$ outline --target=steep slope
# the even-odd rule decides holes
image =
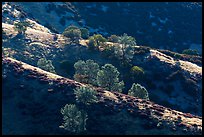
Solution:
[[[202,20],[201,22],[202,11],[202,3],[198,2],[148,2],[150,3],[142,2],[110,2],[43,2],[39,3],[35,2],[8,2],[11,6],[18,7],[20,10],[22,15],[37,20],[41,24],[50,28],[52,31],[62,33],[63,31],[68,25],[73,24],[83,27],[87,27],[91,33],[100,33],[107,36],[114,34],[121,35],[125,32],[135,37],[139,45],[150,45],[151,47],[158,48],[166,49],[178,52],[180,52],[185,49],[189,48],[198,50],[201,55],[202,45],[201,33]],[[9,20],[14,18],[18,15],[16,11],[16,15],[9,19]],[[3,7],[5,5],[3,2]],[[5,20],[3,17],[3,21]]]
[[[59,109],[67,103],[75,103],[75,97],[74,99],[73,88],[81,86],[87,86],[87,85],[53,74],[14,59],[6,57],[2,57],[3,81],[3,134],[70,134],[58,128],[60,122]],[[160,106],[152,102],[125,95],[117,92],[110,92],[100,88],[95,88],[98,94],[97,95],[99,102],[90,106],[87,110],[90,116],[89,121],[87,126],[88,134],[95,134],[97,130],[98,134],[178,134],[201,134],[202,130],[202,118],[188,113],[184,113]],[[99,122],[96,130],[93,125],[91,124]],[[123,130],[119,129],[122,125]],[[124,124],[128,124],[124,128]],[[111,125],[107,123],[109,121]]]
[[[2,27],[5,33],[5,37],[3,41],[2,47],[4,56],[13,57],[17,59],[35,66],[37,66],[37,61],[42,58],[46,58],[52,61],[56,71],[58,75],[59,74],[66,77],[73,78],[74,71],[73,64],[80,59],[84,60],[88,59],[92,59],[102,65],[106,63],[110,63],[114,65],[121,70],[120,71],[128,88],[124,93],[126,93],[128,89],[132,84],[134,82],[142,83],[149,90],[150,100],[154,101],[159,104],[181,111],[198,115],[202,116],[202,61],[200,56],[191,56],[188,58],[196,58],[193,60],[200,60],[201,64],[197,65],[196,62],[190,62],[190,60],[178,59],[177,60],[174,56],[170,56],[157,49],[146,48],[142,46],[135,46],[135,54],[133,60],[133,65],[141,66],[145,71],[145,78],[142,80],[134,79],[130,82],[130,77],[133,77],[130,74],[126,76],[130,70],[126,68],[120,69],[121,66],[119,64],[116,60],[104,56],[102,51],[92,51],[87,48],[87,40],[80,39],[80,44],[71,44],[69,39],[60,34],[51,33],[44,30],[37,29],[28,27],[26,31],[24,36],[19,36],[15,30],[14,30],[12,25],[6,23],[2,23]],[[68,62],[67,66],[62,67],[62,61]],[[145,54],[140,54],[141,51],[145,51]],[[115,43],[108,42],[110,45]]]

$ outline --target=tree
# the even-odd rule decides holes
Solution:
[[[97,78],[97,74],[99,70],[99,65],[92,60],[88,60],[85,62],[81,60],[80,60],[74,64],[75,72],[74,78],[75,80],[80,82],[87,83],[94,85],[97,85],[97,81],[96,80]]]
[[[61,110],[61,114],[63,115],[63,119],[64,121],[60,127],[59,125],[59,127],[74,133],[78,133],[82,132],[86,130],[86,122],[88,118],[87,119],[87,115],[83,110],[83,112],[77,109],[76,105],[70,104],[71,105],[66,104],[63,109],[62,107]]]
[[[18,31],[19,34],[24,34],[27,29],[27,28],[29,25],[29,23],[24,21],[25,22],[20,22],[14,23],[14,30]]]
[[[99,46],[100,46],[101,43],[103,43],[107,41],[106,38],[105,38],[100,34],[94,34],[93,36],[96,41],[98,47]]]
[[[89,40],[88,44],[88,48],[91,49],[96,49],[97,45],[96,41],[93,36],[91,37],[89,37],[88,41]]]
[[[119,37],[115,35],[111,35],[108,39],[108,41],[115,43],[117,43],[119,39]]]
[[[84,28],[80,28],[81,33],[81,37],[84,39],[87,39],[89,37],[89,33],[88,29]]]
[[[71,25],[72,26],[67,27],[62,34],[67,37],[71,38],[72,41],[78,42],[81,37],[81,32],[79,28],[75,26]]]
[[[131,88],[128,92],[128,95],[134,96],[139,98],[149,100],[148,92],[144,87],[137,83],[136,85],[134,82]]]
[[[120,74],[116,67],[115,67],[111,64],[105,64],[105,65],[101,67],[103,68],[97,73],[97,80],[98,86],[99,86],[111,91],[117,91],[122,92],[122,90],[124,87],[124,83],[123,81],[119,82],[119,78],[118,78]]]
[[[52,61],[50,60],[45,59],[47,58],[42,58],[38,60],[37,65],[38,67],[44,70],[48,71],[52,73],[56,73],[55,70],[54,66],[52,65]]]
[[[93,36],[89,37],[89,44],[87,45],[91,46],[89,47],[93,49],[94,47],[94,49],[97,48],[102,44],[107,41],[106,38],[105,38],[100,34],[94,34]]]
[[[124,63],[126,63],[130,62],[134,55],[134,46],[136,46],[136,42],[135,38],[132,37],[127,35],[127,34],[124,33],[122,37],[121,35],[118,39],[118,45],[117,43],[114,47],[114,53],[116,57]]]
[[[74,88],[74,92],[76,96],[76,101],[79,102],[80,102],[86,105],[90,105],[92,103],[96,103],[97,101],[96,92],[93,88],[87,87],[80,87],[75,89]]]

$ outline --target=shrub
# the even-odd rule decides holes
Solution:
[[[119,76],[120,74],[116,67],[115,67],[111,64],[104,64],[106,65],[102,66],[102,69],[98,71],[97,76],[97,80],[98,86],[99,86],[111,91],[117,91],[122,92],[122,90],[124,87],[124,83],[123,81],[119,82]]]
[[[84,28],[82,28],[80,29],[81,33],[81,37],[84,39],[88,39],[89,35],[89,33],[88,29]]]
[[[97,102],[96,91],[93,89],[89,87],[78,87],[80,88],[76,88],[74,91],[74,92],[76,96],[76,101],[79,102],[80,102],[86,105],[90,105],[91,103],[95,103]]]
[[[149,97],[148,92],[144,87],[139,84],[136,84],[134,82],[131,88],[128,92],[128,96],[129,95],[143,99],[149,100]]]
[[[96,41],[98,47],[99,45],[100,47],[100,43],[103,43],[107,41],[106,37],[105,39],[101,34],[94,34],[93,36]]]
[[[23,34],[24,34],[27,29],[27,28],[29,25],[29,23],[27,22],[16,22],[18,23],[14,23],[14,30],[18,31],[18,33]]]
[[[86,130],[86,122],[88,118],[87,119],[87,114],[85,112],[79,111],[77,107],[75,106],[77,105],[69,104],[71,105],[66,104],[63,109],[62,107],[61,110],[61,114],[63,115],[63,119],[64,121],[61,126],[58,127],[61,128],[62,128],[69,131],[74,133],[78,133],[82,132]]]
[[[52,65],[52,61],[50,60],[45,59],[47,58],[42,58],[38,60],[37,65],[38,67],[44,70],[48,71],[52,73],[56,73],[55,70],[54,66]]]
[[[187,49],[186,49],[182,51],[182,54],[193,55],[199,55],[197,50]]]
[[[117,43],[119,39],[119,37],[115,35],[111,35],[108,39],[108,41],[115,43]]]
[[[92,49],[96,49],[97,48],[97,44],[93,36],[91,37],[89,37],[88,48]]]
[[[76,41],[80,39],[81,37],[81,32],[79,28],[75,26],[72,25],[72,26],[67,27],[62,34],[67,37],[71,38],[72,41]]]
[[[181,55],[177,53],[175,53],[174,56],[176,59],[181,59]]]
[[[134,76],[135,74],[138,75],[144,74],[144,72],[143,68],[137,66],[133,66],[131,69],[131,72]]]

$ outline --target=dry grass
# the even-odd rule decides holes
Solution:
[[[182,69],[190,73],[190,74],[193,73],[199,74],[202,75],[202,67],[200,67],[197,65],[193,63],[186,61],[180,60],[176,61],[171,57],[164,54],[156,50],[152,50],[151,48],[150,53],[150,55],[157,58],[162,62],[164,62],[171,65],[175,66],[175,65],[179,63],[177,62],[181,63],[179,65],[181,68]]]

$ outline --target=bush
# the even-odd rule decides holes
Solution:
[[[45,59],[47,58],[42,58],[38,60],[37,65],[38,67],[46,71],[48,71],[52,73],[56,73],[55,70],[54,66],[52,65],[52,61],[50,60]]]
[[[102,69],[98,71],[97,76],[97,80],[98,86],[99,86],[106,89],[107,90],[113,91],[117,91],[122,92],[122,90],[124,87],[124,83],[123,81],[119,82],[119,76],[120,74],[116,67],[115,67],[111,64],[105,64],[106,65],[102,66]]]
[[[135,74],[138,75],[144,74],[144,72],[143,68],[137,66],[133,66],[131,69],[131,72],[134,76]]]
[[[101,34],[94,34],[93,36],[96,41],[98,47],[99,45],[100,47],[100,43],[103,43],[107,41],[106,37],[105,39]]]
[[[89,33],[88,29],[84,28],[82,28],[80,29],[81,33],[81,37],[84,39],[88,39],[89,35]]]
[[[98,49],[100,45],[101,46],[103,44],[105,44],[103,43],[107,41],[106,37],[105,39],[101,34],[94,34],[93,36],[89,37],[89,41],[88,45],[90,49]]]
[[[175,53],[174,56],[176,59],[181,59],[181,55],[177,53]]]
[[[18,33],[23,34],[24,34],[27,29],[27,28],[29,25],[29,23],[27,22],[16,22],[18,23],[14,23],[14,30],[18,31]]]
[[[79,111],[77,107],[75,106],[77,105],[69,104],[71,105],[66,104],[63,109],[62,107],[61,110],[61,114],[63,115],[63,119],[64,121],[61,126],[58,127],[61,128],[62,128],[69,131],[74,133],[78,133],[82,132],[86,130],[86,122],[88,118],[87,119],[87,114],[85,112]]]
[[[62,34],[66,37],[72,38],[71,39],[72,41],[76,41],[80,39],[81,37],[81,32],[79,28],[75,26],[68,26],[70,27],[66,28]]]
[[[97,44],[94,38],[95,37],[89,37],[88,48],[92,49],[96,49],[97,48]]]
[[[183,50],[182,54],[193,55],[199,55],[197,50],[188,49],[184,49],[186,50]]]
[[[148,92],[144,87],[139,84],[136,84],[134,82],[131,88],[128,92],[128,95],[136,97],[143,99],[149,100],[149,97]]]
[[[108,41],[115,43],[117,43],[119,39],[119,37],[115,35],[111,35],[108,39]]]
[[[76,96],[76,101],[79,102],[80,102],[86,105],[90,105],[91,103],[95,103],[97,102],[96,91],[93,89],[89,87],[78,87],[80,88],[76,88],[74,91],[74,92]]]

